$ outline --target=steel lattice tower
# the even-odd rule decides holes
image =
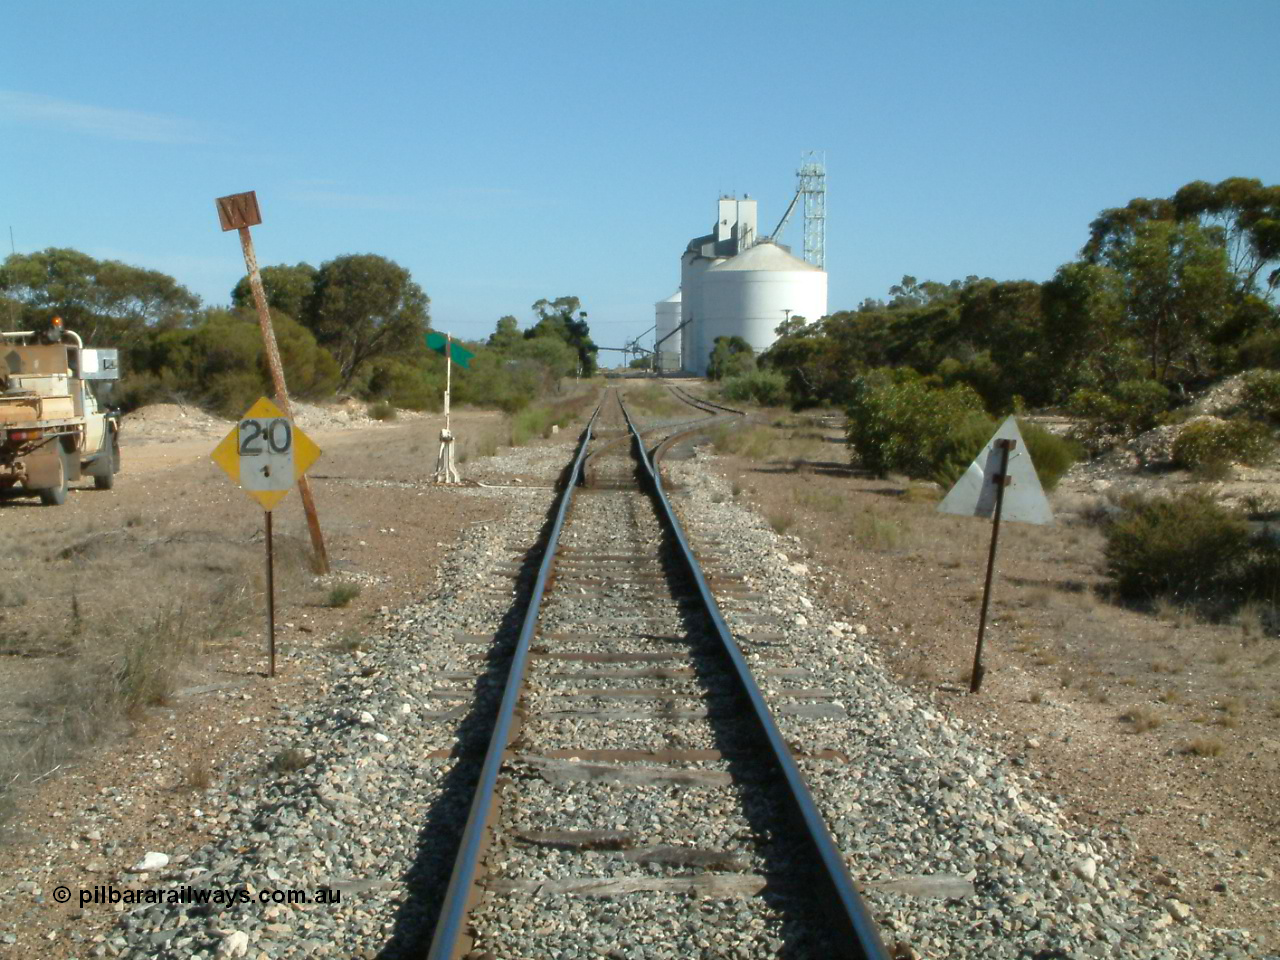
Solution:
[[[804,231],[803,254],[805,260],[820,269],[825,269],[825,160],[815,150],[803,155],[801,167],[797,172],[798,190],[804,197]]]

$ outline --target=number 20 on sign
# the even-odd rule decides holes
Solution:
[[[295,483],[319,457],[321,452],[305,433],[289,421],[278,407],[266,398],[261,398],[247,411],[234,429],[213,451],[212,458],[238,486],[259,502],[269,512],[284,498]]]
[[[239,487],[260,502],[264,510],[266,555],[268,676],[275,676],[274,588],[272,510],[287,494],[289,490],[322,453],[305,433],[296,427],[275,404],[263,397],[253,405],[212,453],[211,457]]]

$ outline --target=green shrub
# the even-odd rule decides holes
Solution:
[[[1241,603],[1257,601],[1275,606],[1280,600],[1280,543],[1269,533],[1261,532],[1252,537],[1244,553],[1238,560],[1238,570],[1232,592]]]
[[[527,406],[515,413],[511,419],[511,434],[510,441],[512,446],[519,446],[523,445],[533,438],[541,436],[549,427],[551,423],[550,411],[545,405],[538,404]]]
[[[1077,390],[1068,401],[1068,411],[1089,421],[1084,435],[1087,442],[1096,448],[1105,446],[1108,438],[1131,438],[1156,426],[1161,415],[1169,409],[1171,401],[1169,391],[1159,382],[1152,380],[1130,380],[1118,384],[1108,393],[1087,389]]]
[[[848,410],[848,440],[864,468],[882,476],[893,470],[914,477],[931,477],[953,453],[952,433],[959,425],[984,412],[981,400],[971,387],[963,385],[939,389],[919,378],[893,371],[877,370],[855,379],[852,390],[853,398]]]
[[[1238,361],[1245,367],[1276,369],[1280,367],[1280,330],[1259,330],[1250,335],[1240,346],[1237,352]]]
[[[1047,491],[1052,491],[1057,485],[1062,476],[1083,457],[1083,450],[1078,443],[1055,434],[1035,424],[1019,420],[1020,431],[1026,443],[1042,487]]]
[[[989,351],[983,351],[964,358],[949,357],[940,362],[935,372],[946,387],[964,384],[973,388],[989,408],[996,410],[1008,409],[1012,402],[1010,379],[991,358]]]
[[[238,419],[265,393],[263,379],[257,371],[241,370],[221,373],[212,378],[208,384],[207,394],[210,405],[215,412],[227,418]]]
[[[1131,599],[1148,599],[1163,596],[1182,602],[1201,599],[1229,590],[1238,577],[1236,567],[1250,538],[1246,522],[1241,516],[1216,504],[1211,498],[1194,492],[1171,499],[1130,500],[1126,514],[1106,528],[1105,564],[1121,595]]]
[[[161,374],[142,371],[127,373],[109,394],[108,405],[118,407],[127,412],[149,404],[175,400],[176,393],[170,380]]]
[[[332,588],[328,596],[327,605],[332,608],[339,608],[348,606],[352,601],[360,595],[361,589],[358,584],[348,583],[343,583]]]
[[[706,376],[709,380],[718,381],[747,374],[756,369],[756,363],[753,349],[747,341],[739,336],[724,336],[715,338],[713,349],[710,353]]]
[[[442,407],[445,382],[443,371],[428,367],[423,363],[416,363],[398,359],[389,359],[374,364],[365,389],[365,396],[383,401],[398,409],[439,411]],[[435,362],[433,356],[429,362]]]
[[[368,415],[373,419],[381,421],[394,420],[397,416],[397,408],[387,401],[379,401],[370,405],[367,409]]]
[[[1242,420],[1222,421],[1202,420],[1188,424],[1179,434],[1173,445],[1173,459],[1176,464],[1209,476],[1221,476],[1232,463],[1256,464],[1263,462],[1274,448],[1274,440],[1269,429],[1263,424]]]
[[[1242,403],[1245,410],[1253,417],[1273,423],[1280,423],[1280,371],[1270,370],[1251,370],[1242,377]]]
[[[727,378],[722,382],[722,392],[726,399],[735,402],[752,402],[764,406],[783,406],[789,402],[786,377],[780,372],[772,369],[758,369],[751,372]]]

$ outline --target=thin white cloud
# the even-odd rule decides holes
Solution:
[[[209,137],[190,121],[132,110],[101,107],[28,92],[0,90],[0,122],[49,128],[92,136],[125,141],[176,144],[208,143]]]

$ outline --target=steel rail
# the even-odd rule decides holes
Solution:
[[[537,624],[541,604],[554,562],[557,545],[572,499],[574,489],[581,478],[583,464],[596,420],[605,403],[603,399],[587,424],[558,507],[533,587],[532,593],[516,644],[493,732],[486,753],[448,886],[427,956],[428,960],[454,960],[470,908],[479,860],[485,848],[485,835],[493,807],[496,784],[510,736],[528,662],[532,638]]]
[[[840,955],[853,960],[889,960],[889,955],[806,783],[724,618],[663,488],[659,472],[650,460],[639,432],[624,405],[623,412],[645,471],[661,506],[660,514],[678,543],[679,553],[695,585],[725,652],[732,664],[739,687],[750,703],[750,715],[769,745],[771,757],[784,776],[793,813],[803,825],[806,839],[821,866],[820,874],[831,901],[830,918],[848,940],[848,953]]]
[[[669,383],[668,388],[680,399],[696,407],[705,408],[710,407],[716,410],[743,416],[748,415],[744,411],[722,405],[691,394],[683,388]]]
[[[705,404],[697,398],[677,391],[675,397],[689,405],[699,412],[709,414],[707,419],[697,421],[691,426],[681,432],[669,435],[655,448],[653,454],[657,459],[661,459],[662,453],[674,443],[690,434],[704,431],[719,417],[725,417],[725,413],[707,409]],[[603,461],[604,455],[614,450],[621,445],[632,440],[631,435],[624,430],[616,437],[610,439],[589,454],[584,466],[584,484],[588,487],[596,487],[598,469],[596,465]],[[655,433],[672,427],[655,427],[642,432]],[[621,406],[621,392],[617,394]],[[719,408],[726,411],[730,408]]]

